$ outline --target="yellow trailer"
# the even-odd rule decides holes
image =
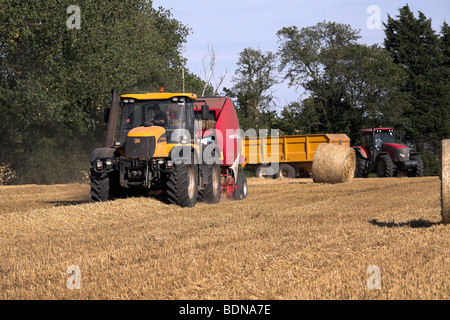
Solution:
[[[292,178],[311,175],[312,171],[312,164],[315,152],[318,146],[323,143],[329,143],[342,145],[350,147],[350,138],[344,134],[312,134],[310,135],[299,135],[267,137],[262,136],[258,137],[246,137],[242,139],[242,150],[243,158],[240,163],[245,167],[250,167],[254,169],[256,177],[272,176],[277,178],[282,177]]]

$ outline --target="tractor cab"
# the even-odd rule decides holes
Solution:
[[[394,144],[397,142],[393,132],[396,131],[392,128],[375,128],[373,129],[363,129],[361,138],[363,146],[365,146],[367,151],[371,158],[375,158],[383,149],[383,144]]]
[[[151,136],[152,131],[151,127],[160,127],[159,131],[164,133],[168,144],[176,144],[181,142],[179,137],[173,132],[179,132],[183,130],[191,136],[186,138],[190,141],[195,136],[194,119],[194,111],[193,104],[196,99],[195,95],[186,94],[152,93],[153,94],[131,95],[123,95],[121,100],[122,104],[122,113],[118,141],[121,145],[126,144],[126,137],[133,136],[135,131],[139,131],[142,135],[144,130],[149,132],[145,135]]]

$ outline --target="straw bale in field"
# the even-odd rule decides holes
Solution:
[[[354,149],[341,145],[329,144],[323,143],[318,146],[313,159],[312,172],[313,181],[316,183],[328,183],[332,184],[349,182],[353,180],[354,176],[356,157]]]
[[[442,140],[442,164],[441,187],[441,200],[442,212],[441,210],[442,218],[442,224],[450,224],[450,140]]]

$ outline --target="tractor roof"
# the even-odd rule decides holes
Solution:
[[[195,94],[189,93],[173,93],[164,92],[160,93],[156,93],[134,94],[129,94],[121,95],[121,98],[130,98],[140,100],[166,100],[170,99],[174,97],[185,97],[193,100],[197,100],[197,96]]]
[[[378,131],[383,131],[396,130],[393,128],[384,128],[381,127],[377,128],[372,128],[366,129],[362,129],[361,132],[365,133],[369,133],[375,131],[373,130]]]

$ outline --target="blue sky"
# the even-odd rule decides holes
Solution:
[[[231,81],[236,69],[236,63],[242,50],[249,47],[266,51],[276,52],[278,48],[278,39],[275,33],[283,27],[291,26],[304,27],[312,26],[324,20],[348,24],[355,29],[360,29],[361,38],[360,42],[368,44],[383,43],[384,35],[383,26],[379,29],[370,29],[368,25],[374,12],[368,8],[375,5],[380,9],[381,21],[386,22],[388,14],[393,17],[398,14],[398,9],[408,3],[415,16],[420,11],[424,13],[426,17],[432,19],[433,29],[438,32],[444,21],[450,24],[450,0],[412,0],[408,1],[386,0],[317,0],[313,1],[299,0],[220,0],[153,0],[153,7],[161,6],[172,11],[173,17],[192,29],[191,33],[188,37],[186,49],[187,69],[204,79],[202,60],[208,49],[209,44],[217,54],[215,70],[216,77],[226,75],[225,80],[222,87],[232,87]],[[283,83],[275,88],[275,94],[278,110],[292,101],[298,100],[304,94],[302,89],[289,88],[287,84]]]

